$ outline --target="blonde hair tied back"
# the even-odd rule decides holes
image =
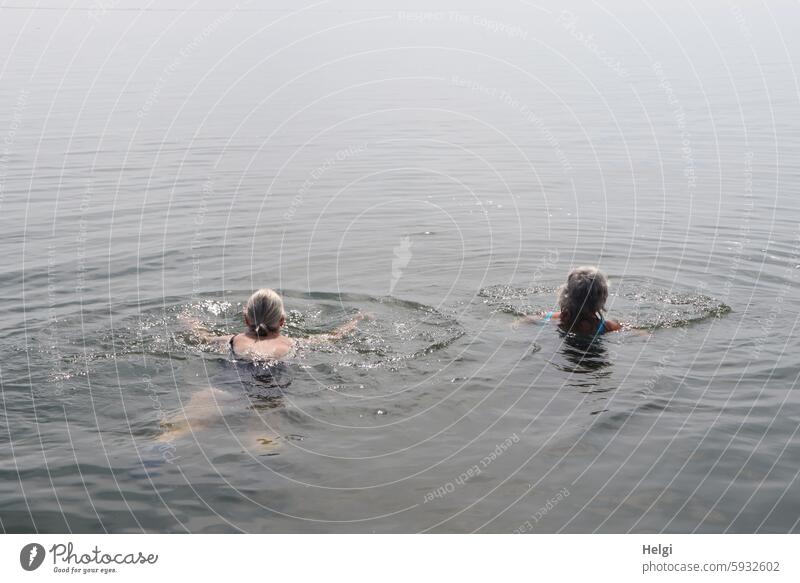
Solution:
[[[265,336],[270,333],[274,333],[280,329],[280,320],[285,316],[283,302],[280,296],[273,289],[262,288],[253,293],[248,300],[244,309],[244,313],[247,319],[249,330],[258,336]]]
[[[608,296],[608,282],[606,276],[593,266],[581,266],[573,269],[568,276],[567,283],[562,286],[559,291],[559,304],[563,319],[568,322],[573,322],[588,316],[600,315],[605,310],[605,306]]]

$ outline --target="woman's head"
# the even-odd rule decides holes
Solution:
[[[283,303],[281,298],[274,290],[263,288],[253,293],[248,300],[244,310],[245,321],[249,330],[259,336],[264,336],[279,331],[285,322],[285,317]]]
[[[607,279],[595,266],[583,266],[572,269],[566,283],[559,290],[559,302],[563,321],[573,321],[599,314],[605,309],[605,304],[608,297],[608,284]]]

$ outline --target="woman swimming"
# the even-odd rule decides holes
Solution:
[[[243,313],[246,330],[240,333],[218,336],[211,333],[196,322],[192,321],[194,332],[202,342],[227,347],[234,359],[265,360],[278,360],[291,356],[299,342],[280,333],[286,322],[283,301],[273,289],[262,288],[253,293],[247,301]],[[328,334],[320,334],[298,341],[307,345],[337,340],[343,337],[354,329],[359,321],[366,317],[360,312],[350,321]]]
[[[593,266],[582,266],[574,268],[570,273],[566,283],[560,287],[558,298],[560,311],[551,311],[542,316],[526,316],[522,321],[545,321],[558,320],[559,324],[565,331],[588,336],[598,336],[607,332],[620,331],[622,327],[619,322],[604,318],[605,306],[608,296],[608,282],[606,276]]]
[[[359,313],[351,320],[329,333],[296,340],[283,335],[281,331],[286,323],[283,301],[275,291],[270,289],[259,289],[250,296],[243,311],[245,331],[235,334],[215,335],[193,319],[186,319],[199,341],[230,352],[232,358],[237,361],[248,361],[254,363],[273,362],[292,357],[298,345],[316,345],[341,339],[356,328],[357,323],[368,316]],[[179,411],[163,422],[165,430],[156,438],[156,442],[168,442],[214,424],[222,418],[226,411],[235,412],[241,410],[240,395],[218,389],[212,386],[193,394]],[[273,437],[265,440],[260,438],[259,443],[275,441]]]

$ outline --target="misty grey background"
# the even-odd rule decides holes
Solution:
[[[4,531],[497,532],[785,532],[798,530],[798,339],[798,99],[797,3],[649,2],[368,3],[331,1],[316,3],[173,3],[3,2],[0,6],[0,351],[0,526]],[[335,307],[376,311],[378,331],[416,323],[424,308],[387,308],[376,299],[389,295],[438,309],[457,321],[463,336],[397,370],[335,361],[295,380],[281,405],[255,413],[243,405],[223,424],[176,444],[177,463],[147,466],[140,454],[159,432],[159,410],[171,410],[226,372],[225,364],[180,343],[160,318],[185,308],[213,320],[200,299],[236,303],[262,285],[287,291],[287,307],[308,315],[330,308],[329,326],[339,322]],[[732,312],[643,336],[610,335],[588,366],[551,327],[509,328],[514,318],[478,293],[489,285],[556,286],[575,264],[599,264],[616,290],[713,298]],[[254,422],[288,437],[275,452],[243,445],[238,440]],[[611,300],[610,312],[625,315],[630,295]],[[395,329],[388,349],[402,350],[404,330]],[[485,467],[480,463],[509,438],[513,442]],[[667,302],[650,311],[678,320]],[[552,308],[552,293],[534,299]]]

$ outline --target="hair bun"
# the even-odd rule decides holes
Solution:
[[[281,326],[280,322],[284,315],[283,303],[280,297],[274,290],[263,288],[253,293],[248,300],[244,310],[245,320],[249,323],[250,329],[254,333],[259,336],[265,336],[271,333],[278,332]]]

